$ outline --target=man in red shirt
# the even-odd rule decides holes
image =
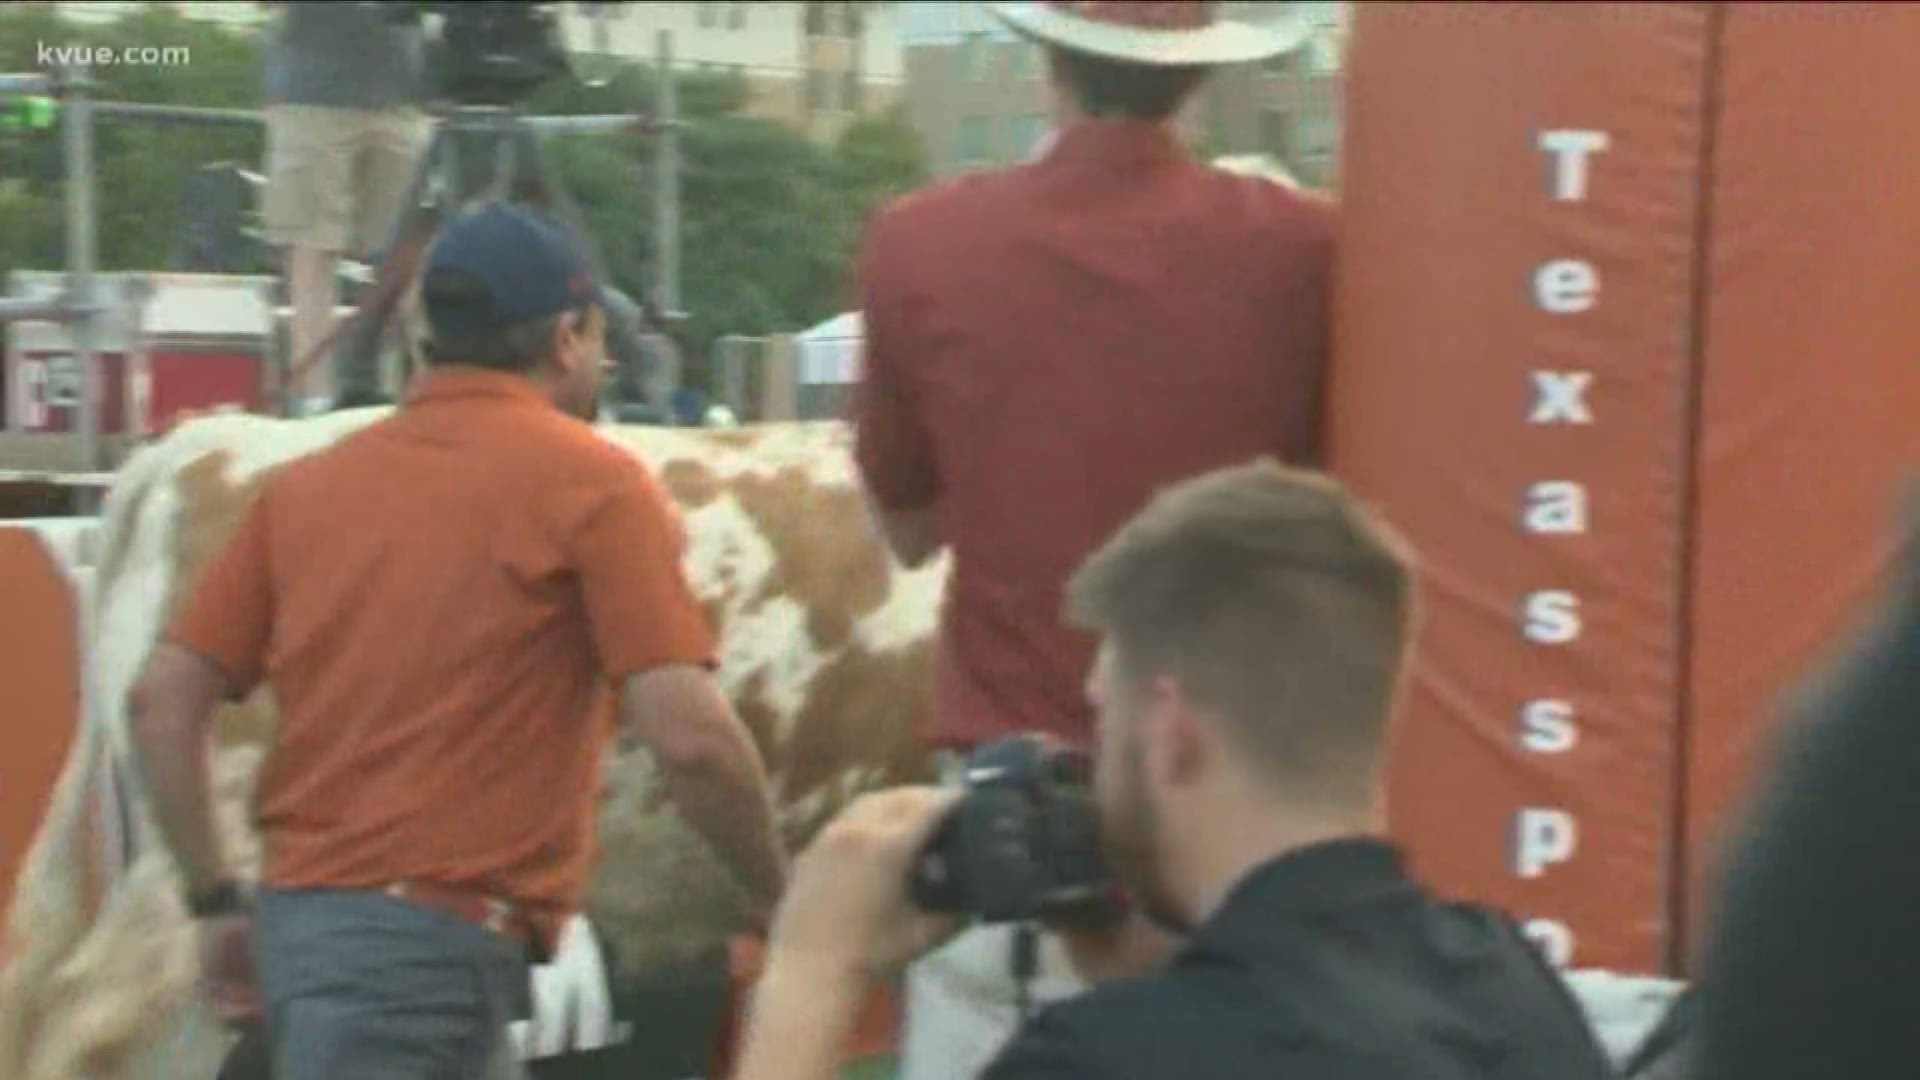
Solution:
[[[1301,34],[1217,21],[1213,3],[1081,0],[992,6],[1003,20],[1047,50],[1057,137],[1030,162],[912,194],[887,210],[869,230],[861,272],[868,352],[854,404],[858,461],[892,550],[910,567],[950,548],[954,565],[938,640],[933,746],[957,754],[1006,733],[1045,732],[1084,748],[1093,728],[1083,688],[1095,654],[1094,638],[1063,626],[1062,591],[1070,570],[1164,485],[1265,454],[1310,467],[1321,460],[1319,412],[1327,355],[1333,228],[1329,207],[1271,182],[1216,170],[1188,156],[1170,121],[1215,66],[1263,59],[1297,47]],[[911,977],[905,1080],[968,1075],[1014,1024],[1011,987],[981,1002],[979,977],[1007,968],[999,935],[969,934],[930,958]],[[972,983],[971,1005],[941,1000],[940,989]],[[1071,987],[1057,978],[1035,987],[1042,997]]]

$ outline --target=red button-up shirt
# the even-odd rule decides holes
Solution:
[[[1268,454],[1299,465],[1319,461],[1321,391],[1327,351],[1333,228],[1330,209],[1265,180],[1235,176],[1192,160],[1163,125],[1091,120],[1071,127],[1039,159],[1003,172],[970,177],[908,196],[881,214],[869,232],[861,270],[866,332],[866,358],[853,405],[859,465],[878,505],[890,510],[930,509],[955,561],[937,644],[934,746],[961,750],[1008,732],[1043,731],[1088,746],[1092,717],[1082,689],[1098,640],[1063,626],[1064,583],[1079,563],[1167,483]]]

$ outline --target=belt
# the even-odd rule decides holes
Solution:
[[[381,890],[387,896],[445,914],[506,937],[525,947],[534,947],[537,943],[532,921],[521,906],[510,901],[461,887],[429,882],[403,881],[389,884]]]

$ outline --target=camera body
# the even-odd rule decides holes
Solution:
[[[914,865],[910,895],[923,910],[968,916],[986,923],[1037,921],[1086,924],[1110,919],[1121,907],[1121,892],[1103,857],[1087,756],[1033,736],[1012,736],[984,745],[969,756],[965,769],[965,790]]]
[[[556,15],[557,4],[522,0],[410,0],[392,5],[390,17],[396,21],[416,20],[427,13],[442,17],[438,40],[430,44],[426,61],[439,94],[459,105],[513,106],[545,82],[571,71]]]

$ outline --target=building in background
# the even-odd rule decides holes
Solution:
[[[585,56],[610,55],[629,60],[652,61],[661,30],[671,32],[676,66],[738,72],[749,87],[748,114],[791,126],[818,138],[831,138],[854,118],[888,108],[900,99],[903,85],[903,55],[898,26],[902,8],[912,4],[836,2],[703,2],[565,4],[561,22],[569,51]]]
[[[248,2],[219,2],[215,0],[175,0],[161,3],[120,0],[67,0],[56,5],[62,17],[81,23],[98,23],[109,22],[151,6],[171,8],[183,17],[241,28],[253,28],[269,22],[274,15],[261,4]],[[154,42],[159,47],[166,42]]]
[[[916,2],[901,5],[899,36],[904,44],[907,110],[926,147],[931,167],[940,176],[1008,165],[1030,154],[1047,131],[1049,94],[1040,49],[1007,29],[978,2]],[[1224,3],[1225,15],[1254,23],[1298,19],[1313,28],[1307,44],[1301,50],[1262,64],[1217,71],[1183,113],[1180,125],[1185,136],[1202,156],[1269,154],[1309,185],[1327,183],[1337,154],[1340,128],[1341,60],[1349,5],[1339,0],[1308,0],[1304,2]]]

